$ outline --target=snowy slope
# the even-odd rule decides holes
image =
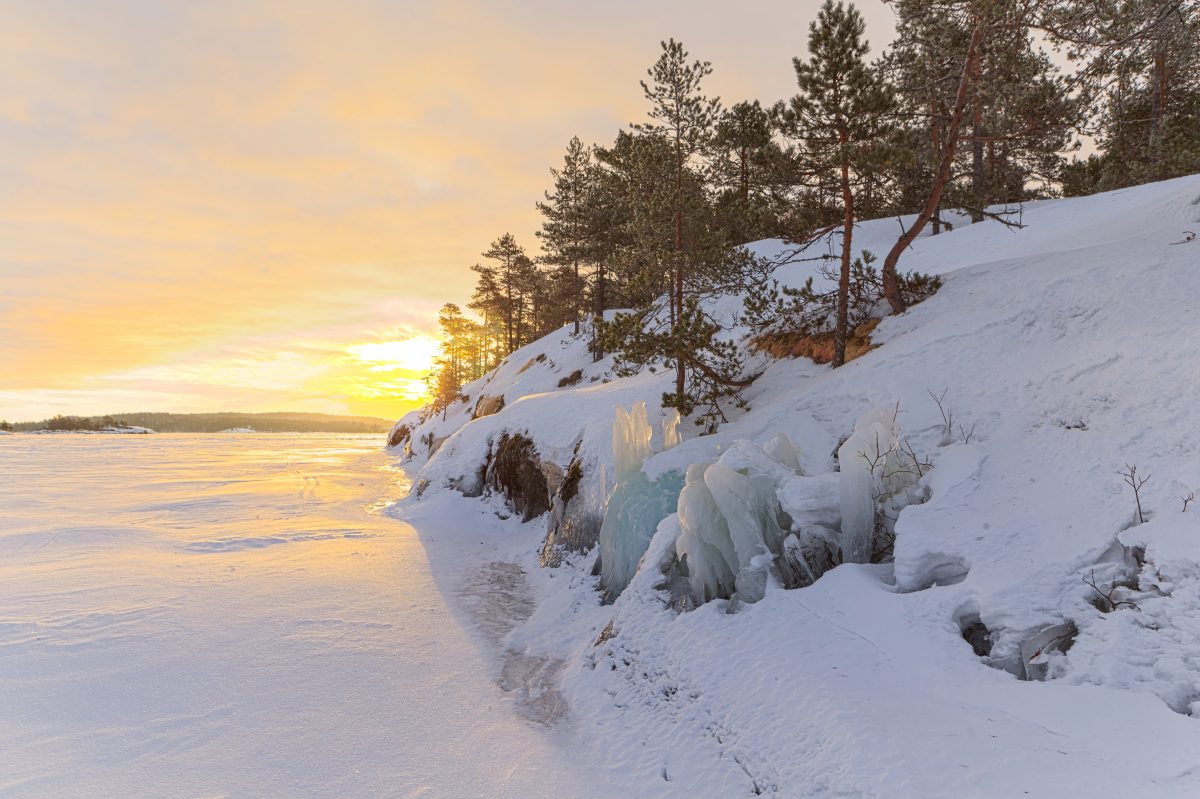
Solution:
[[[945,276],[938,295],[876,329],[877,349],[837,371],[801,360],[775,361],[747,394],[752,407],[712,436],[690,438],[645,463],[650,477],[714,458],[739,439],[762,444],[782,431],[799,446],[809,476],[834,470],[833,451],[866,409],[899,404],[903,434],[934,466],[925,479],[930,498],[899,515],[894,565],[841,565],[809,587],[787,592],[772,584],[764,600],[730,615],[723,600],[680,614],[668,607],[656,566],[673,548],[680,528],[674,515],[663,522],[634,582],[611,607],[597,605],[587,559],[538,573],[543,605],[508,644],[550,652],[567,662],[561,686],[578,729],[616,774],[637,774],[653,795],[1064,796],[1148,791],[1159,797],[1200,795],[1200,701],[1200,504],[1181,513],[1181,497],[1200,487],[1200,426],[1195,421],[1195,319],[1200,300],[1200,243],[1172,244],[1200,222],[1200,176],[1082,198],[1028,204],[1021,231],[986,222],[918,240],[901,266]],[[607,493],[599,474],[612,471],[609,439],[614,405],[647,400],[653,422],[665,376],[644,374],[636,378],[507,394],[503,412],[461,425],[419,472],[432,489],[397,510],[432,520],[468,501],[441,488],[475,471],[499,430],[527,430],[543,456],[563,466],[577,445],[584,454],[586,481],[599,502]],[[1078,631],[1070,651],[1035,658],[1050,680],[1024,682],[1021,646],[1047,626],[1067,623]],[[505,521],[469,533],[501,541],[531,573],[545,523]],[[898,230],[895,219],[863,223],[855,244],[882,255]],[[1134,495],[1118,474],[1130,463],[1151,478],[1141,491],[1148,522],[1135,525]],[[962,633],[977,621],[989,631],[991,654],[978,657]],[[940,395],[956,419],[948,437],[930,392]],[[786,282],[802,282],[810,263],[781,269]],[[1106,591],[1117,580],[1114,611],[1084,579]],[[562,343],[545,339],[526,348],[532,356]],[[596,635],[611,621],[615,635],[595,646]]]
[[[422,462],[429,457],[432,443],[442,441],[472,420],[477,404],[483,398],[502,399],[505,405],[527,396],[594,384],[611,376],[611,357],[594,363],[590,353],[586,331],[578,335],[573,334],[573,326],[568,325],[511,353],[498,367],[482,377],[465,385],[460,392],[464,399],[449,406],[444,413],[428,415],[422,410],[412,411],[397,421],[388,440],[402,425],[411,432],[406,440],[413,442],[406,451],[406,457]]]

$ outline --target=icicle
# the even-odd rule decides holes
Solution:
[[[669,409],[662,420],[662,450],[667,451],[680,443],[680,438],[678,429],[681,419],[678,409]]]
[[[617,406],[613,430],[613,452],[616,486],[608,503],[600,533],[602,583],[609,598],[614,598],[622,592],[632,578],[658,524],[675,510],[684,477],[677,472],[669,472],[652,481],[640,469],[650,454],[653,431],[648,421],[645,401],[633,405],[629,411]]]
[[[613,427],[613,455],[615,467],[615,478],[618,484],[641,469],[642,465],[651,453],[652,430],[648,421],[645,401],[634,404],[628,412],[618,405],[615,410],[616,416]]]
[[[599,495],[602,506],[606,505],[609,497],[607,482],[606,468],[605,464],[601,462],[598,469],[599,491]]]
[[[772,546],[778,549],[782,541],[782,533],[774,517],[777,510],[772,482],[764,475],[746,476],[718,462],[704,472],[704,482],[726,522],[737,559],[738,570],[735,579],[737,600],[750,604],[759,601],[764,595],[769,567],[773,559]]]
[[[769,440],[763,447],[765,453],[774,460],[798,474],[802,474],[799,452],[786,434],[780,433]]]
[[[897,433],[895,412],[890,409],[876,409],[865,412],[856,423],[854,432],[838,450],[841,496],[841,548],[844,563],[865,563],[870,561],[876,520],[876,499],[882,488],[882,478],[886,468],[887,454],[893,447]]]
[[[680,494],[677,509],[681,532],[676,544],[676,552],[681,557],[686,555],[691,589],[700,603],[719,596],[728,596],[733,592],[738,562],[728,528],[704,480],[704,474],[710,463],[695,463],[688,467],[684,488]]]

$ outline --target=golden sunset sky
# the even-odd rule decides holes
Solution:
[[[716,69],[705,89],[730,103],[751,97],[770,103],[795,93],[791,57],[802,54],[817,0],[766,2],[348,2],[0,2],[0,419],[33,420],[59,413],[97,414],[131,411],[298,410],[395,416],[417,403],[441,303],[468,301],[474,279],[469,267],[495,236],[510,230],[532,251],[539,219],[534,206],[571,136],[608,143],[621,127],[644,118],[640,80],[659,53],[659,40],[674,36]],[[861,2],[874,54],[891,38],[891,13],[876,0]]]

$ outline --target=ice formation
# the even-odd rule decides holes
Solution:
[[[642,401],[634,404],[628,412],[618,405],[615,410],[616,417],[613,427],[612,445],[615,468],[615,478],[618,484],[634,473],[639,471],[642,465],[651,453],[652,430],[647,419],[646,403]]]
[[[822,528],[837,529],[840,525],[840,508],[841,494],[839,473],[830,473],[806,477],[797,477],[787,480],[780,485],[777,492],[782,508],[791,518],[793,528]]]
[[[877,516],[876,502],[883,492],[883,478],[885,462],[894,448],[897,432],[894,411],[887,409],[872,409],[863,414],[857,422],[853,433],[839,449],[841,524],[840,544],[843,563],[865,563],[870,561]]]
[[[602,583],[607,597],[614,598],[622,592],[636,573],[638,565],[659,523],[676,509],[683,481],[679,472],[668,472],[651,481],[640,469],[618,484],[607,506],[600,533]]]
[[[802,473],[798,450],[786,434],[780,433],[769,440],[763,447],[764,452],[774,460],[798,474]]]
[[[681,441],[678,430],[681,419],[678,409],[670,409],[666,413],[662,421],[662,450],[665,451],[678,445]]]
[[[737,557],[738,570],[735,579],[735,597],[742,602],[752,603],[761,599],[765,591],[767,573],[775,553],[781,550],[783,534],[775,517],[778,506],[774,490],[774,482],[767,475],[744,475],[719,462],[705,470],[704,481],[724,519]]]
[[[648,421],[645,402],[638,402],[629,411],[617,406],[613,430],[613,449],[617,486],[607,504],[599,536],[602,584],[608,597],[618,596],[630,582],[659,522],[675,510],[683,482],[682,476],[677,472],[668,472],[651,481],[640,469],[651,452],[652,429]]]
[[[786,532],[780,524],[780,506],[777,490],[783,480],[797,479],[793,470],[768,456],[764,449],[748,441],[737,441],[726,451],[717,463],[692,464],[677,504],[680,534],[676,544],[677,555],[686,558],[691,588],[697,601],[702,602],[718,597],[730,597],[738,602],[751,603],[763,598],[772,564],[783,551]],[[793,585],[813,582],[812,571],[802,559],[800,563],[780,563],[785,583]]]
[[[697,601],[702,603],[718,597],[729,597],[734,591],[738,561],[729,530],[704,480],[704,474],[711,463],[701,462],[689,466],[677,506],[681,533],[676,542],[676,552],[681,558],[686,557],[691,589]]]

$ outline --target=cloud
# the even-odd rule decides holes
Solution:
[[[466,302],[473,282],[469,267],[495,236],[510,230],[533,249],[537,217],[534,206],[571,135],[604,142],[644,112],[638,81],[658,51],[658,40],[673,35],[716,66],[709,89],[734,101],[751,95],[771,100],[792,92],[791,56],[800,52],[817,2],[765,2],[732,8],[721,2],[450,2],[441,4],[356,0],[334,5],[274,2],[150,3],[122,0],[102,4],[58,1],[8,4],[0,35],[0,279],[0,365],[10,416],[27,400],[24,416],[70,401],[104,412],[135,381],[155,388],[143,395],[148,407],[226,405],[235,401],[285,409],[316,402],[352,403],[352,390],[372,391],[354,380],[308,378],[278,394],[243,384],[264,371],[277,383],[262,342],[273,348],[279,373],[307,374],[316,357],[332,358],[325,371],[345,376],[352,367],[336,359],[348,346],[432,331],[442,301]],[[296,347],[298,341],[323,342],[332,348],[319,354]]]

